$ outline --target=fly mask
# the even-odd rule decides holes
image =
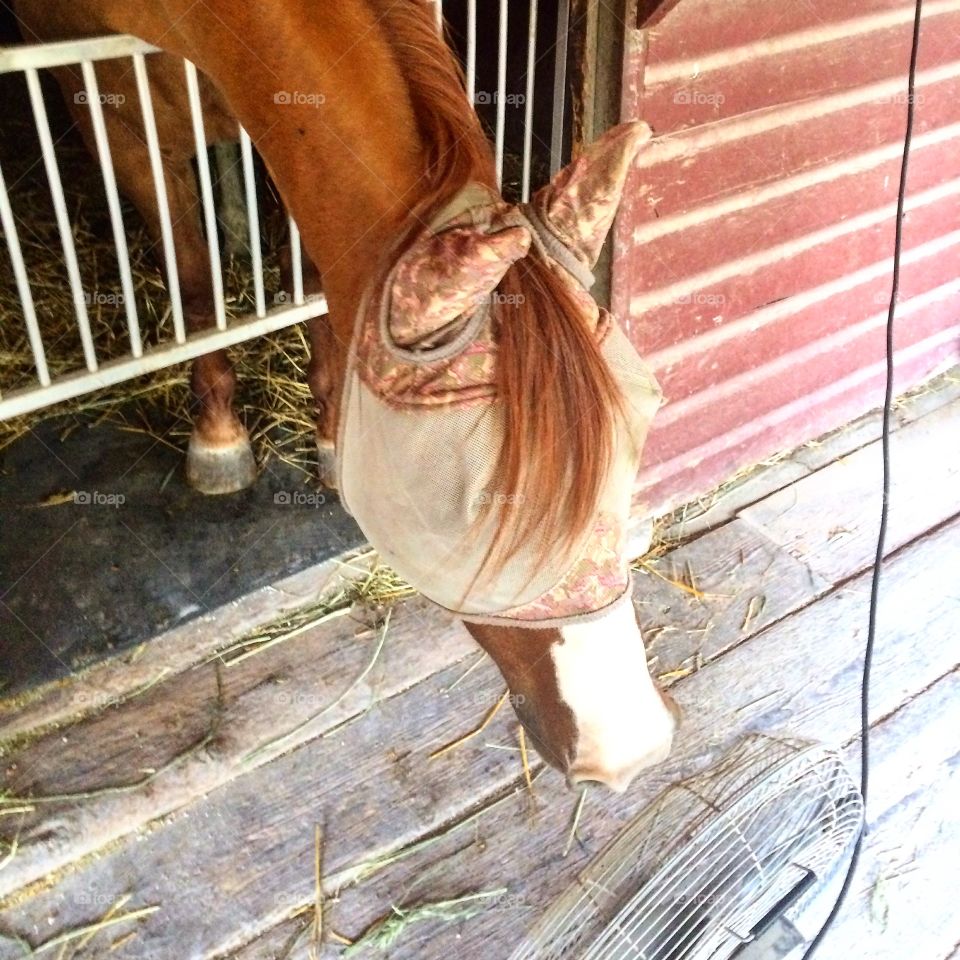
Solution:
[[[610,614],[616,605],[629,602],[630,570],[624,553],[632,490],[649,424],[662,399],[656,381],[614,319],[589,296],[593,267],[614,217],[631,161],[651,133],[644,123],[615,126],[522,207],[509,205],[477,183],[463,188],[407,248],[389,272],[384,285],[360,311],[345,382],[338,439],[338,481],[343,502],[384,560],[427,597],[468,621],[541,627],[565,625]],[[563,551],[548,543],[526,542],[490,576],[479,576],[497,528],[523,505],[500,501],[493,469],[503,440],[504,420],[496,389],[497,342],[492,308],[497,305],[500,322],[510,322],[509,304],[498,304],[497,286],[512,263],[530,253],[534,247],[572,294],[622,394],[623,417],[616,417],[611,460],[602,487],[593,524]]]

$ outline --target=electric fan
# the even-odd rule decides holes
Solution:
[[[818,744],[753,735],[742,740],[720,763],[701,775],[673,786],[641,813],[578,877],[541,918],[512,955],[510,960],[546,960],[550,958],[605,960],[771,960],[796,956],[826,917],[863,824],[863,803],[857,787],[836,753]]]

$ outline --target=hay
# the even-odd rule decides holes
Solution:
[[[359,938],[343,951],[342,956],[347,957],[363,949],[370,947],[384,949],[395,943],[408,927],[426,920],[436,920],[446,923],[469,919],[483,912],[489,906],[482,901],[503,896],[508,888],[503,887],[493,890],[479,892],[444,901],[427,902],[407,908],[391,907],[391,913],[375,923]]]
[[[509,689],[505,689],[502,695],[493,707],[489,710],[484,718],[478,726],[451,742],[435,750],[429,754],[428,759],[433,760],[449,752],[480,734],[489,724],[500,710],[509,695]]]
[[[252,656],[297,636],[326,622],[348,614],[356,605],[384,611],[395,602],[414,595],[416,591],[380,560],[373,549],[367,549],[340,563],[341,581],[314,603],[299,607],[264,625],[214,654],[209,660],[219,660],[227,666],[233,666]],[[346,577],[350,573],[360,573],[360,577]]]
[[[291,729],[263,743],[244,757],[244,763],[248,764],[258,760],[266,753],[275,751],[280,745],[288,741],[337,706],[354,690],[362,683],[378,661],[388,634],[392,610],[388,609],[380,627],[380,635],[373,654],[370,660],[358,676],[334,699],[319,710],[312,713]]]
[[[155,913],[161,908],[157,906],[150,906],[121,913],[116,912],[130,899],[130,895],[125,895],[98,921],[70,929],[34,947],[21,937],[5,935],[19,946],[24,957],[40,956],[57,947],[64,949],[71,945],[80,948],[89,943],[97,933],[129,921],[138,921]]]
[[[147,769],[142,777],[126,783],[87,790],[52,794],[32,795],[28,797],[19,797],[0,793],[0,807],[33,806],[37,804],[55,804],[85,801],[102,797],[132,793],[146,786],[171,769],[184,764],[187,760],[205,750],[207,746],[215,740],[219,733],[224,711],[224,693],[222,679],[218,665],[216,673],[217,696],[211,712],[211,718],[206,732],[191,744],[157,767]]]
[[[586,798],[588,786],[584,785],[581,789],[576,807],[573,816],[570,829],[567,840],[562,852],[562,857],[566,858],[569,854],[575,839],[579,839],[577,832]]]
[[[16,116],[3,124],[5,133],[20,149],[4,152],[4,170],[52,379],[83,369],[81,342],[49,190],[30,121]],[[281,461],[302,471],[305,482],[317,476],[313,405],[305,376],[310,351],[303,323],[230,348],[238,380],[236,407],[250,434],[258,464]],[[57,143],[57,153],[96,353],[101,362],[130,355],[130,344],[114,245],[100,173],[78,138],[70,136]],[[144,434],[175,449],[185,450],[196,406],[189,391],[189,364],[181,364],[0,423],[0,452],[47,420],[57,420],[61,439],[81,427],[102,423]],[[172,316],[159,262],[161,258],[135,209],[124,201],[123,212],[141,335],[145,348],[173,339]],[[37,383],[19,296],[6,251],[0,258],[0,386],[6,392]],[[285,242],[285,221],[280,211],[267,210],[261,215],[265,294],[269,307],[281,291],[278,252]],[[249,264],[222,255],[228,321],[254,312],[254,286]]]
[[[82,348],[54,210],[32,119],[25,113],[5,118],[0,149],[11,202],[52,379],[83,369]],[[229,348],[238,383],[235,407],[249,434],[259,466],[279,461],[302,472],[304,482],[317,481],[314,407],[305,376],[310,350],[303,323]],[[56,152],[85,294],[95,349],[99,362],[130,356],[130,344],[109,214],[101,173],[77,134],[72,133],[57,139]],[[196,407],[191,395],[187,362],[0,423],[0,452],[46,421],[57,420],[61,440],[79,428],[102,423],[143,434],[178,451],[185,451]],[[121,198],[141,336],[145,348],[173,340],[173,321],[161,268],[162,251],[152,242],[136,209]],[[0,253],[0,388],[4,393],[36,384],[36,375],[10,258]],[[265,294],[268,307],[282,294],[278,254],[287,244],[286,216],[278,205],[262,204],[260,212]],[[253,313],[255,307],[253,277],[248,263],[231,258],[221,249],[227,321]],[[518,199],[522,158],[507,151],[504,192]],[[536,168],[535,178],[546,179],[546,169]]]

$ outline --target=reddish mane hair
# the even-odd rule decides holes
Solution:
[[[503,295],[493,307],[498,347],[497,378],[504,419],[504,441],[494,471],[499,491],[519,506],[510,523],[500,523],[483,568],[504,564],[524,543],[541,543],[542,549],[569,548],[593,524],[599,495],[612,455],[614,417],[620,408],[620,392],[578,305],[563,282],[535,250],[508,270],[498,288]],[[408,82],[408,93],[425,147],[424,195],[413,210],[414,220],[401,250],[421,226],[469,180],[495,186],[495,171],[491,151],[478,119],[467,100],[461,71],[450,49],[437,32],[432,4],[413,0],[377,0],[400,68]]]

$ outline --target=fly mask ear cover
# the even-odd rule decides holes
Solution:
[[[614,319],[587,294],[593,265],[612,222],[630,163],[651,132],[643,123],[615,126],[536,194],[530,206],[510,206],[476,183],[465,187],[390,269],[384,288],[360,311],[345,382],[338,441],[339,484],[342,501],[384,560],[427,597],[469,620],[547,627],[602,614],[629,595],[630,575],[624,552],[632,489],[649,423],[661,400],[658,384]],[[512,263],[526,255],[533,244],[575,297],[622,394],[624,417],[618,417],[612,457],[593,526],[563,556],[548,543],[527,543],[493,576],[477,577],[498,525],[523,506],[498,493],[493,468],[502,445],[504,424],[496,386],[497,347],[491,308],[499,305],[500,322],[510,322],[509,305],[498,301],[496,287]]]

